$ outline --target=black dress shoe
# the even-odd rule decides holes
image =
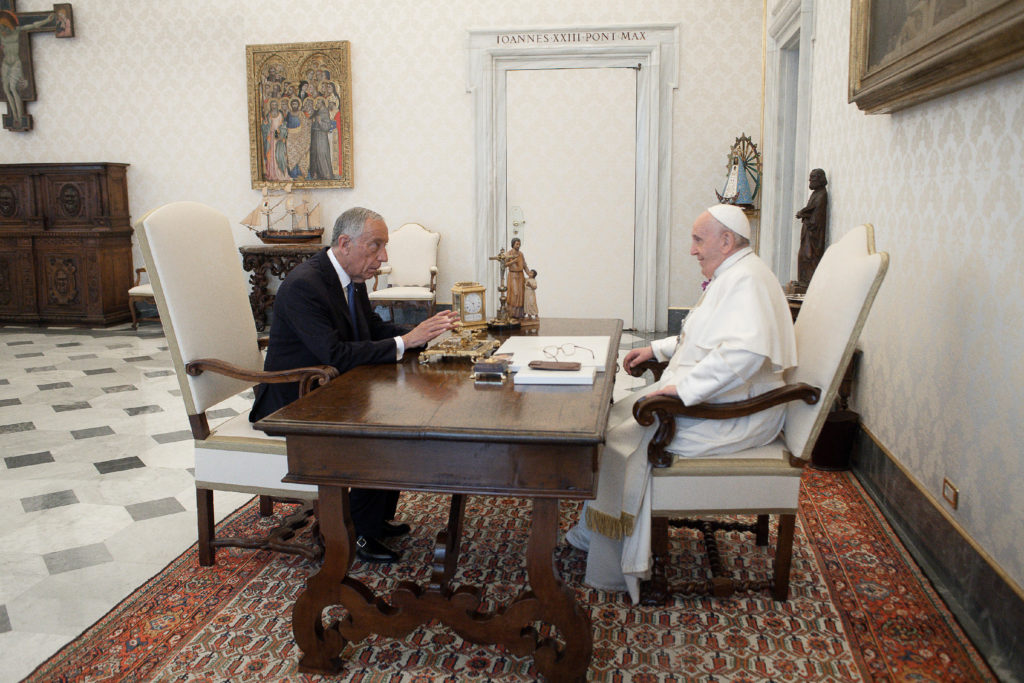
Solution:
[[[395,524],[385,520],[382,524],[381,533],[381,537],[386,538],[403,536],[407,534],[411,531],[410,525],[405,523]]]
[[[356,555],[361,561],[373,563],[392,563],[399,560],[399,554],[389,548],[378,540],[371,537],[358,536],[356,540]]]

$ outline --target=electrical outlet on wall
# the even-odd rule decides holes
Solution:
[[[959,494],[957,489],[948,478],[944,478],[942,488],[942,493],[943,497],[946,501],[954,510],[958,508],[958,500]]]

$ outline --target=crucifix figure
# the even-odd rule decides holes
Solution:
[[[32,129],[32,118],[25,109],[25,102],[36,100],[29,34],[36,32],[53,32],[57,38],[71,38],[74,34],[72,8],[70,3],[54,4],[52,12],[17,12],[13,0],[0,0],[0,85],[2,89],[0,96],[7,104],[7,112],[3,117],[3,127],[13,131],[24,132]]]

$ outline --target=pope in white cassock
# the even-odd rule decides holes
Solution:
[[[784,385],[783,372],[798,362],[791,314],[778,279],[749,246],[750,225],[741,208],[720,203],[701,214],[693,224],[691,254],[697,258],[704,276],[710,279],[700,300],[687,316],[680,335],[652,342],[651,346],[630,351],[622,362],[625,369],[652,358],[669,363],[661,379],[645,395],[676,395],[686,405],[744,400]],[[588,552],[586,583],[598,589],[628,590],[634,603],[638,602],[639,581],[650,577],[650,507],[651,467],[647,458],[647,446],[657,426],[641,427],[632,416],[633,403],[644,393],[639,391],[630,398],[616,403],[611,410],[607,439],[601,458],[597,498],[585,504],[580,523],[568,532],[567,539],[573,546]],[[771,443],[783,427],[784,404],[749,416],[723,420],[704,420],[680,417],[669,450],[678,457],[697,457],[730,453]]]

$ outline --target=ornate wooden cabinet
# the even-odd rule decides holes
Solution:
[[[126,164],[113,163],[46,164],[0,164],[0,322],[96,325],[117,323],[130,319],[127,293],[132,284],[131,229],[126,182]]]

